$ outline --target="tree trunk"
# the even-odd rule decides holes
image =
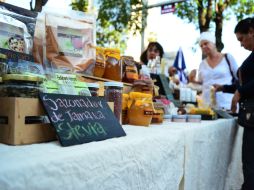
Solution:
[[[224,47],[224,45],[222,41],[222,36],[223,20],[223,13],[224,7],[222,6],[217,5],[217,8],[215,18],[215,32],[216,42],[216,46],[218,50],[219,51],[221,52]]]
[[[30,3],[30,10],[34,11],[39,12],[42,10],[42,6],[44,6],[47,2],[49,0],[31,0]],[[32,5],[32,1],[35,1],[35,5],[33,8]]]

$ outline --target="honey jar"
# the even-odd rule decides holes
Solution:
[[[143,126],[149,126],[151,122],[153,116],[154,108],[153,109],[152,95],[138,92],[131,92],[130,95],[128,106],[128,114],[129,124]]]

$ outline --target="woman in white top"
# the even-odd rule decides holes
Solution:
[[[202,83],[204,96],[206,93],[210,95],[209,91],[214,84],[232,84],[233,78],[237,78],[236,71],[237,73],[238,66],[233,56],[229,54],[226,55],[219,52],[216,47],[215,42],[215,36],[209,32],[203,32],[201,34],[199,42],[202,52],[206,57],[201,63],[199,67],[198,74],[198,81]],[[215,96],[216,98],[216,107],[222,109],[230,110],[233,94],[220,92],[216,92]],[[227,60],[226,58],[227,55]],[[211,97],[206,97],[209,98]]]

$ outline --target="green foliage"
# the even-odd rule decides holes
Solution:
[[[180,18],[192,23],[194,23],[200,30],[201,28],[199,21],[200,22],[204,24],[207,20],[209,18],[210,18],[212,22],[216,22],[216,12],[218,15],[218,7],[222,7],[223,11],[222,15],[224,19],[229,19],[230,16],[235,15],[237,19],[238,20],[239,20],[254,13],[254,1],[252,0],[230,0],[226,1],[218,0],[188,0],[185,2],[177,4],[176,10],[175,14]],[[209,17],[208,13],[208,2],[212,3],[212,13]],[[208,27],[213,27],[215,23],[211,23],[210,22]]]
[[[71,6],[73,10],[76,10],[80,11],[87,12],[88,8],[88,0],[72,0]]]
[[[97,21],[97,44],[103,46],[107,46],[120,48],[122,50],[126,49],[126,42],[128,31],[133,31],[133,35],[134,34],[143,30],[144,26],[142,26],[142,0],[101,0],[99,3],[99,9]],[[144,11],[143,15],[147,16]]]
[[[222,40],[223,20],[228,19],[233,15],[239,20],[246,16],[251,16],[254,12],[254,4],[253,0],[188,0],[184,2],[177,5],[175,14],[182,19],[186,20],[189,22],[194,23],[201,32],[208,30],[211,28],[215,28],[216,46],[220,52],[224,46]]]

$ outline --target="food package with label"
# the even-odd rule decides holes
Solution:
[[[122,61],[123,71],[123,78],[122,80],[123,82],[132,83],[136,80],[137,80],[139,76],[138,74],[138,70],[136,65],[137,63],[135,62],[133,57],[129,56],[121,56],[120,61],[121,63]]]
[[[63,73],[68,73],[77,72],[82,74],[93,75],[93,72],[95,64],[95,57],[96,52],[94,47],[95,41],[95,19],[94,15],[87,14],[83,12],[70,10],[64,12],[64,15],[56,10],[52,10],[44,8],[43,11],[45,14],[45,33],[46,37],[45,54],[45,59],[51,67],[58,70],[58,72]]]
[[[4,49],[10,51],[27,54],[32,54],[33,39],[36,20],[37,14],[36,12],[29,11],[29,10],[14,6],[6,3],[0,2],[0,49],[2,53],[7,51],[1,50]],[[13,53],[9,53],[7,54],[11,54]]]

